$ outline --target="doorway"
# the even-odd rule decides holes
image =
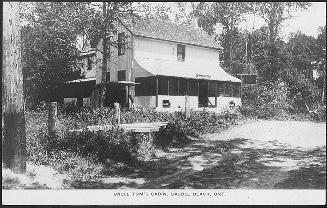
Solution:
[[[208,81],[204,80],[199,80],[199,90],[198,101],[199,107],[208,107]]]
[[[126,89],[126,86],[112,85],[111,86],[107,86],[105,97],[105,101],[104,106],[107,107],[114,108],[114,104],[115,102],[119,103],[122,108],[128,107],[128,101]]]

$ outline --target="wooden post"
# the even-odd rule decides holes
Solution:
[[[21,58],[20,29],[19,2],[3,2],[3,46],[2,61],[3,59],[2,68],[3,110],[3,123],[4,127],[3,132],[3,139],[2,158],[5,166],[10,169],[15,173],[26,173],[26,136],[25,121],[24,108],[23,85],[23,80]]]
[[[115,114],[114,112],[115,117],[114,115],[115,123],[118,125],[120,125],[120,115],[121,117],[120,112],[120,108],[119,103],[114,103],[114,110]]]
[[[156,75],[156,80],[155,78],[156,82],[156,107],[159,107],[158,98],[158,86],[159,88],[158,83],[158,79],[159,79]]]
[[[187,95],[185,95],[185,115],[186,119],[190,117],[190,103],[189,96]]]
[[[48,131],[49,135],[50,135],[56,132],[57,113],[57,102],[50,102],[48,108]]]

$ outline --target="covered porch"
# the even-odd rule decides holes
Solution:
[[[105,92],[103,104],[103,107],[107,107],[114,108],[114,103],[119,103],[121,108],[131,108],[134,103],[134,94],[132,90],[130,88],[140,83],[138,83],[127,81],[111,81],[113,82],[108,82],[96,84],[93,88],[92,93],[92,105],[94,108],[98,108],[101,104],[100,105],[101,99],[101,88],[105,88]]]
[[[228,107],[231,102],[237,105],[241,105],[241,80],[238,79],[228,74],[221,68],[217,62],[204,65],[201,63],[187,63],[163,60],[137,59],[136,61],[136,76],[135,81],[141,84],[135,87],[135,94],[136,106],[141,107],[147,107],[159,109],[174,109],[174,110],[185,107],[185,95],[189,96],[191,108],[195,110],[203,108],[220,109]]]

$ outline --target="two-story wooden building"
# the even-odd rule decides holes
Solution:
[[[241,104],[240,92],[241,81],[225,72],[219,65],[219,53],[222,48],[219,44],[200,29],[193,28],[168,22],[150,19],[130,19],[117,22],[118,33],[110,39],[118,42],[118,47],[110,47],[111,51],[106,74],[107,85],[107,90],[105,106],[112,106],[112,102],[119,102],[122,106],[126,106],[133,102],[138,107],[154,108],[158,110],[175,110],[184,109],[185,105],[185,95],[189,95],[190,103],[190,107],[194,110],[199,110],[206,108],[213,110],[221,110],[224,108],[228,108],[231,102],[237,105]],[[100,86],[102,78],[102,61],[97,61],[94,67],[95,73],[96,85],[93,94],[93,105],[98,106],[98,96],[94,96],[94,93],[100,93],[96,86]],[[98,40],[96,46],[96,60],[102,60],[102,40]]]

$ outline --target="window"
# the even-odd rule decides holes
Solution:
[[[121,33],[119,33],[118,36],[118,56],[126,54],[125,53],[125,38],[126,40],[125,33],[123,32]]]
[[[93,65],[92,61],[92,57],[89,57],[87,58],[88,62],[87,60],[88,64],[88,70],[92,70],[92,63]]]
[[[208,97],[216,97],[216,93],[217,95],[216,91],[217,89],[216,82],[214,81],[209,81],[209,86]]]
[[[194,80],[189,80],[189,95],[192,96],[198,96],[198,81]]]
[[[177,97],[178,93],[178,79],[174,78],[170,78],[169,81],[169,95],[176,95]]]
[[[110,80],[110,72],[107,72],[106,75],[106,81],[109,82]]]
[[[188,94],[188,81],[185,79],[180,79],[179,82],[179,96],[183,96]]]
[[[225,94],[225,89],[226,83],[220,82],[218,82],[217,85],[217,96],[224,96]]]
[[[120,70],[122,71],[118,71],[118,81],[125,81],[126,79],[126,72],[125,74],[126,70]]]
[[[156,93],[156,81],[154,77],[142,77],[140,78],[135,78],[135,82],[139,83],[141,84],[136,85],[135,88],[135,95],[138,96],[154,96]]]
[[[239,83],[234,83],[233,96],[236,97],[240,97],[240,92],[241,84]]]
[[[232,97],[233,95],[233,83],[226,83],[225,94],[227,97]]]
[[[185,59],[185,45],[183,45],[177,44],[177,60],[180,61],[184,61]]]
[[[158,94],[161,95],[168,95],[168,78],[164,77],[159,77],[158,80]]]

